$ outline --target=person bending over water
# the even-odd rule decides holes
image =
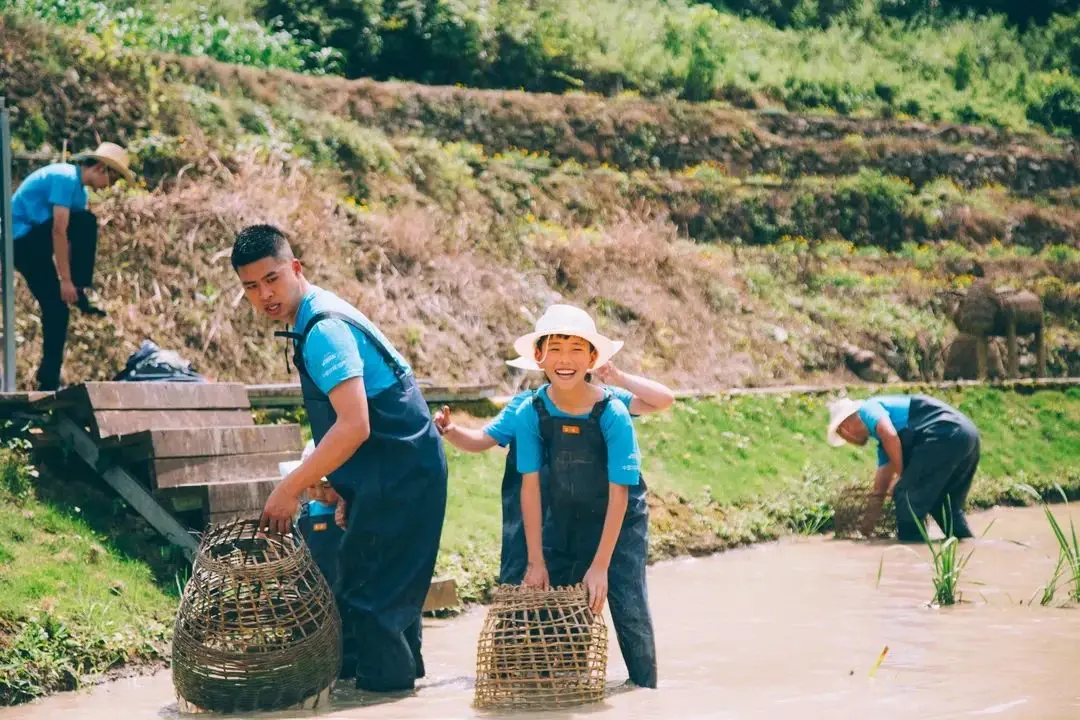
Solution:
[[[865,535],[869,535],[879,519],[885,497],[891,492],[894,500],[898,541],[917,542],[923,540],[915,519],[922,523],[929,513],[945,534],[961,538],[972,537],[963,508],[980,459],[980,435],[974,423],[960,411],[936,399],[923,395],[886,395],[860,401],[841,399],[830,404],[827,442],[837,448],[847,443],[862,446],[872,437],[878,444],[878,469],[874,477],[871,501],[859,529]]]

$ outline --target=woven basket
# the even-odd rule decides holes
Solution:
[[[834,513],[833,519],[834,533],[836,537],[852,537],[861,535],[858,529],[867,509],[872,492],[864,485],[851,485],[839,489],[833,501]],[[892,537],[896,531],[894,507],[892,499],[888,497],[883,504],[881,514],[870,537],[879,538]]]
[[[602,615],[591,612],[586,588],[582,585],[541,590],[521,586],[503,585],[496,588],[478,642],[474,706],[488,709],[547,709],[567,707],[602,700],[605,692],[607,653],[607,628]]]
[[[299,535],[269,536],[259,532],[256,520],[241,519],[213,527],[203,536],[190,580],[186,585],[175,622],[172,655],[172,676],[181,707],[225,713],[277,710],[313,706],[324,701],[341,665],[341,620],[331,591]]]

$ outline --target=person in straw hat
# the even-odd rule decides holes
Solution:
[[[43,353],[36,380],[38,389],[47,391],[59,389],[69,318],[69,305],[74,305],[87,315],[102,316],[106,314],[91,303],[86,292],[92,285],[97,243],[97,219],[88,209],[87,189],[103,190],[122,178],[130,182],[133,178],[126,152],[117,144],[105,142],[93,151],[74,156],[73,163],[54,163],[38,169],[24,179],[12,197],[12,226],[14,242],[14,265],[40,306],[43,341]]]
[[[522,477],[521,502],[527,550],[526,587],[586,585],[592,610],[600,612],[607,601],[631,682],[640,687],[657,687],[656,648],[646,588],[646,566],[648,543],[648,513],[646,487],[640,471],[640,455],[629,411],[621,402],[612,402],[611,393],[588,382],[589,373],[605,365],[623,345],[600,334],[586,311],[567,305],[554,305],[538,321],[534,331],[518,338],[513,347],[521,357],[532,357],[549,381],[517,409],[515,424],[516,461]]]
[[[463,452],[483,452],[496,446],[507,448],[501,487],[502,519],[499,584],[520,584],[524,578],[527,562],[527,554],[520,500],[521,476],[517,469],[514,435],[517,409],[523,404],[531,401],[536,389],[528,389],[512,397],[494,418],[482,428],[471,428],[452,422],[449,406],[443,406],[435,415],[435,424],[446,440]],[[601,382],[598,386],[610,392],[612,398],[626,407],[632,418],[664,410],[674,403],[675,397],[670,389],[658,382],[622,371],[610,361],[597,369],[594,375]],[[509,366],[528,371],[541,371],[533,358],[520,356],[505,362]]]
[[[871,437],[878,443],[878,469],[874,477],[871,501],[860,529],[868,536],[879,519],[884,498],[891,492],[894,500],[898,540],[902,542],[918,542],[923,538],[915,519],[922,523],[929,513],[945,534],[961,538],[973,537],[963,510],[980,458],[980,435],[974,423],[960,411],[936,399],[923,395],[887,395],[860,401],[844,398],[831,402],[826,439],[834,448],[849,443],[863,447]]]

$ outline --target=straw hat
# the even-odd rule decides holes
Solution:
[[[128,156],[125,150],[117,144],[109,142],[102,142],[95,151],[87,151],[74,156],[73,161],[78,162],[91,158],[98,161],[119,173],[129,182],[133,181],[134,173],[130,170]]]
[[[614,341],[599,333],[592,318],[584,310],[568,305],[557,304],[549,307],[541,318],[537,321],[534,332],[521,336],[512,345],[520,357],[507,361],[507,365],[526,370],[539,370],[540,368],[533,359],[536,341],[542,337],[550,335],[563,335],[583,338],[593,345],[597,352],[596,361],[590,369],[594,369],[607,363],[623,346],[623,341]]]
[[[837,432],[839,425],[852,415],[858,412],[862,404],[861,402],[845,398],[830,403],[828,407],[830,414],[830,418],[827,431],[827,442],[834,447],[840,447],[846,442]]]

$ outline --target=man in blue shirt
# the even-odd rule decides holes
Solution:
[[[336,493],[345,528],[339,551],[335,590],[343,626],[342,678],[355,678],[357,688],[374,692],[410,690],[425,673],[421,651],[421,613],[434,571],[447,500],[447,468],[441,440],[409,364],[361,312],[337,296],[308,282],[282,231],[266,224],[246,227],[237,235],[231,259],[253,308],[274,320],[293,324],[299,332],[278,333],[291,337],[315,450],[283,479],[266,502],[260,523],[272,532],[291,532],[301,493],[327,477]]]
[[[42,359],[37,375],[37,389],[49,391],[59,388],[69,317],[68,305],[74,304],[85,313],[102,317],[104,313],[90,303],[86,293],[92,282],[97,242],[97,224],[95,216],[88,211],[87,188],[100,190],[108,187],[122,177],[129,181],[133,178],[125,151],[114,143],[103,143],[93,152],[84,153],[74,158],[75,164],[55,163],[36,170],[23,180],[12,197],[13,262],[40,306],[43,341]]]
[[[959,538],[973,537],[963,510],[980,458],[980,434],[971,420],[957,409],[926,395],[887,395],[860,401],[841,399],[831,404],[827,440],[834,448],[849,443],[862,446],[872,437],[878,444],[878,470],[874,477],[872,499],[861,527],[863,534],[871,532],[880,515],[883,500],[890,491],[894,499],[898,539],[903,542],[918,542],[923,538],[915,519],[922,523],[929,513],[945,534]]]

